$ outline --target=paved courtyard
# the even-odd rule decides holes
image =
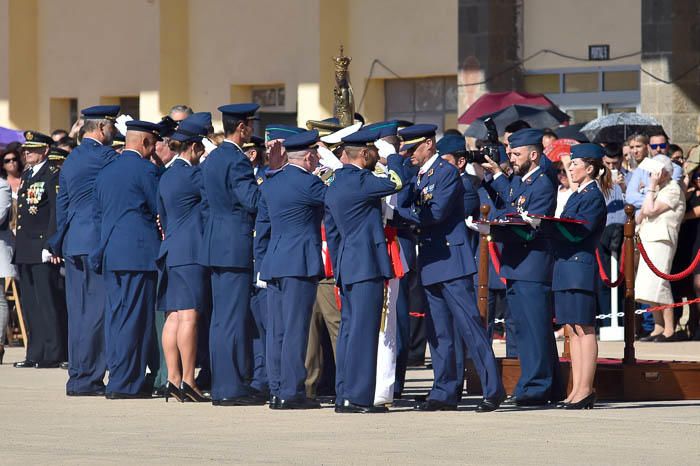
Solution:
[[[11,363],[24,357],[23,349],[10,347],[0,368],[0,418],[2,422],[0,464],[183,464],[187,463],[290,464],[537,464],[700,464],[700,401],[629,403],[604,403],[592,411],[578,412],[557,410],[501,411],[484,415],[472,412],[478,398],[467,397],[457,413],[415,413],[406,401],[387,415],[336,415],[331,407],[316,411],[296,412],[275,412],[263,407],[239,408],[215,408],[208,404],[165,403],[162,399],[108,401],[101,398],[66,398],[64,385],[67,373],[63,370],[13,369]],[[700,343],[637,344],[638,358],[700,360]],[[425,392],[430,387],[431,370],[414,369],[408,389],[412,392]],[[623,344],[606,342],[600,344],[602,357],[620,356]],[[503,344],[495,343],[496,353],[503,353]]]

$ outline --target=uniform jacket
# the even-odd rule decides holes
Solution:
[[[473,217],[471,218],[475,221],[481,218],[480,208],[480,200],[474,178],[475,177],[466,173],[461,173],[460,178],[464,189],[463,200],[464,218]],[[475,256],[478,256],[478,249],[480,237],[479,233],[471,229],[467,228],[467,232],[471,249]]]
[[[476,273],[474,254],[469,243],[464,217],[464,187],[457,169],[438,157],[424,174],[415,176],[401,193],[399,204],[399,211],[402,216],[415,224],[418,241],[418,261],[422,284],[427,286]]]
[[[269,215],[260,216],[258,212],[255,216],[253,247],[253,262],[254,281],[258,278],[261,266],[271,238],[271,225]],[[268,171],[266,166],[258,169],[255,174],[256,182],[260,187],[266,180],[268,176]],[[258,208],[260,209],[261,202],[259,200]]]
[[[327,234],[333,235],[336,227],[340,240],[337,247],[337,254],[331,253],[334,258],[334,270],[337,283],[347,285],[363,281],[380,278],[388,279],[393,278],[393,271],[388,254],[381,209],[381,199],[399,190],[403,182],[402,158],[397,153],[388,157],[388,168],[401,178],[401,183],[397,184],[390,178],[376,176],[367,169],[361,169],[353,165],[345,165],[336,171],[327,192],[325,201],[331,217],[326,223]],[[333,248],[329,238],[329,249]]]
[[[104,270],[113,271],[155,271],[160,245],[160,236],[156,225],[158,175],[159,171],[156,166],[141,157],[136,151],[126,149],[99,173],[96,183],[96,217],[100,225],[100,246],[91,254],[90,264],[99,271],[101,265]]]
[[[258,216],[264,224],[265,218],[269,219],[271,230],[270,240],[260,270],[260,279],[265,280],[284,277],[324,277],[323,261],[321,255],[321,222],[323,217],[326,186],[318,177],[290,163],[280,172],[265,181],[261,186],[262,197],[259,204]]]
[[[516,227],[522,232],[523,236],[518,235],[513,231],[513,227],[496,227],[492,228],[493,237],[504,244],[501,253],[502,260],[501,275],[507,279],[540,282],[551,282],[552,278],[553,257],[551,245],[550,226],[547,222],[543,222],[537,231],[526,227]],[[523,211],[534,214],[553,216],[556,205],[556,194],[553,186],[548,176],[542,169],[538,168],[523,182],[521,176],[515,176],[510,180],[505,176],[500,176],[492,180],[490,185],[505,202],[504,208],[499,211],[502,218],[505,214]]]
[[[417,238],[414,231],[414,227],[413,223],[401,217],[400,212],[394,211],[393,216],[387,223],[397,229],[397,235],[401,250],[406,261],[409,270],[417,270],[417,258],[416,254]],[[412,166],[410,162],[410,158],[404,158],[402,162],[403,174],[403,179],[408,181],[417,175],[418,171],[417,167]]]
[[[65,257],[88,254],[99,245],[99,226],[94,215],[95,209],[95,182],[98,174],[102,168],[118,155],[111,147],[103,145],[91,138],[85,138],[79,146],[75,148],[71,154],[62,165],[59,177],[59,190],[57,198],[57,209],[56,213],[57,231],[50,241],[51,251]]]
[[[595,182],[585,186],[581,192],[574,192],[568,200],[560,217],[587,221],[584,225],[557,224],[553,230],[555,260],[552,287],[553,291],[564,290],[576,290],[595,291],[597,268],[595,252],[606,224],[606,203],[603,195]],[[563,233],[562,228],[567,229]]]
[[[157,206],[161,224],[165,237],[160,246],[159,259],[165,259],[165,264],[170,267],[184,265],[197,264],[201,262],[199,257],[203,231],[207,213],[202,202],[202,174],[199,166],[191,166],[183,160],[177,158],[161,177],[158,188]]]
[[[210,153],[202,167],[203,199],[209,213],[204,229],[201,253],[203,265],[221,267],[230,267],[250,269],[253,263],[253,239],[255,216],[260,195],[251,164],[243,152],[233,142],[225,141],[219,147]]]
[[[59,186],[59,175],[60,169],[47,160],[35,175],[31,176],[32,170],[28,169],[22,174],[20,187],[18,191],[17,220],[14,259],[15,264],[42,264],[41,253],[42,249],[48,249],[48,240],[56,231],[56,199]]]

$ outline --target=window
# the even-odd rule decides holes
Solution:
[[[603,91],[617,91],[638,90],[640,89],[639,72],[635,71],[617,71],[613,72],[603,72]]]
[[[560,74],[533,74],[531,75],[525,75],[524,80],[524,88],[526,92],[533,93],[560,93]]]
[[[282,86],[277,86],[273,87],[254,87],[251,92],[253,102],[259,104],[263,108],[283,108],[285,105],[285,88]]]
[[[593,108],[591,109],[571,109],[566,111],[571,117],[570,124],[580,123],[584,123],[598,118],[598,108]]]
[[[128,115],[135,119],[139,119],[140,111],[140,101],[139,97],[120,97],[119,99],[120,113]]]
[[[599,77],[598,73],[568,73],[564,75],[564,92],[568,93],[583,92],[597,92],[599,89],[599,85],[598,81]]]
[[[438,125],[438,131],[443,132],[446,120],[451,122],[453,118],[445,117],[456,113],[457,107],[457,81],[455,76],[448,77],[438,77],[411,79],[391,79],[385,81],[385,118],[390,119],[402,119],[422,123],[430,123]]]

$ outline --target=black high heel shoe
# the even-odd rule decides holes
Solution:
[[[181,385],[181,393],[184,398],[194,402],[211,402],[211,399],[205,396],[201,395],[189,385],[183,381]]]
[[[179,402],[184,402],[185,400],[183,394],[179,388],[174,384],[172,382],[168,381],[164,389],[163,394],[166,404],[171,396]]]
[[[596,395],[594,391],[586,397],[578,402],[574,403],[569,403],[562,409],[574,409],[578,410],[585,409],[593,409],[596,401]]]

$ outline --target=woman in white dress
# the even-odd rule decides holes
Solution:
[[[685,198],[678,183],[672,180],[673,167],[670,158],[664,155],[657,155],[652,159],[663,164],[664,168],[659,172],[650,174],[650,182],[641,207],[637,214],[638,232],[641,241],[652,263],[662,272],[669,274],[676,249],[679,230],[685,211]],[[673,303],[673,297],[669,281],[661,278],[652,272],[643,259],[640,258],[635,283],[636,301],[654,306]],[[655,328],[645,340],[660,342],[668,341],[673,338],[675,327],[673,310],[669,308],[659,312],[654,312]]]

